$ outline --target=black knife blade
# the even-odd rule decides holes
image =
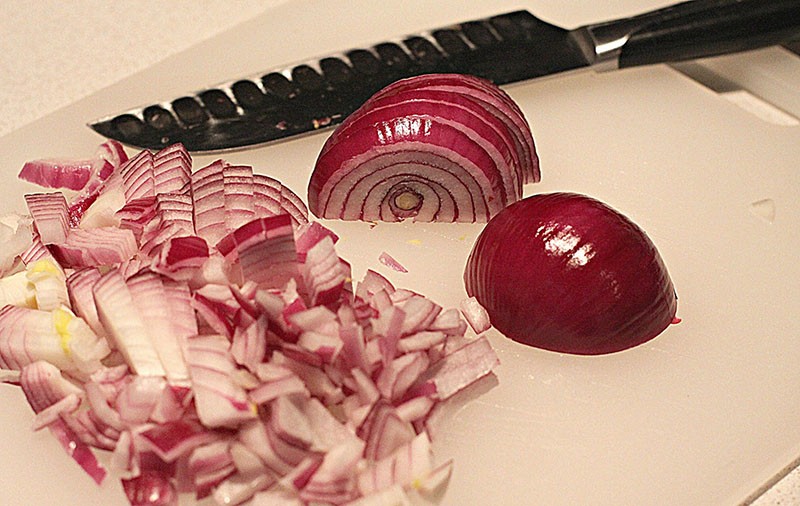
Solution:
[[[517,11],[427,31],[362,48],[337,53],[216,85],[169,101],[155,103],[91,122],[89,126],[100,134],[139,148],[159,149],[179,141],[191,152],[210,152],[246,148],[324,129],[338,124],[378,90],[396,80],[420,74],[450,72],[476,75],[502,85],[583,68],[612,69],[678,61],[754,49],[800,39],[800,0],[693,0],[628,18],[599,23],[568,30],[539,19],[527,11]]]

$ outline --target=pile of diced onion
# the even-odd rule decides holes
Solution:
[[[452,462],[436,463],[431,448],[432,419],[462,389],[492,373],[498,359],[482,332],[490,326],[484,310],[469,298],[460,308],[445,309],[416,292],[399,288],[372,269],[357,283],[352,282],[350,265],[335,253],[336,234],[309,218],[304,203],[279,181],[221,160],[197,169],[181,144],[129,157],[118,143],[108,141],[88,160],[38,160],[26,164],[19,176],[45,188],[42,192],[24,196],[29,212],[0,219],[0,374],[5,382],[20,385],[35,414],[34,429],[49,429],[84,470],[100,484],[110,471],[120,478],[131,505],[170,505],[185,493],[231,505],[396,504],[440,496],[450,476]],[[110,470],[101,465],[94,451],[110,451]]]

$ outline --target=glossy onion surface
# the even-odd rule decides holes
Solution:
[[[676,318],[677,298],[665,265],[655,246],[642,229],[625,216],[598,200],[576,193],[551,193],[528,197],[509,206],[491,220],[479,236],[468,259],[464,276],[467,293],[475,298],[488,310],[493,327],[515,341],[551,351],[587,355],[613,353],[644,343],[661,333]]]

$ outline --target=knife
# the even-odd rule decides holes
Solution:
[[[627,18],[583,26],[569,30],[548,23],[523,10],[444,27],[386,41],[367,48],[357,48],[208,87],[173,100],[149,104],[91,122],[89,126],[102,135],[136,147],[157,150],[179,141],[191,152],[212,152],[251,147],[335,126],[379,89],[398,79],[425,73],[455,72],[476,75],[502,85],[580,69],[610,70],[699,58],[759,48],[800,39],[800,0],[692,0]]]

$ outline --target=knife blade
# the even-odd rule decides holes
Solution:
[[[252,147],[326,129],[341,122],[370,96],[393,81],[418,74],[451,72],[475,75],[503,85],[581,69],[608,70],[687,60],[753,49],[800,39],[800,2],[796,0],[692,0],[631,17],[566,29],[552,24],[522,10],[425,31],[273,69],[204,88],[175,99],[148,104],[90,122],[89,126],[101,135],[135,147],[157,150],[179,141],[191,152],[213,152]]]

